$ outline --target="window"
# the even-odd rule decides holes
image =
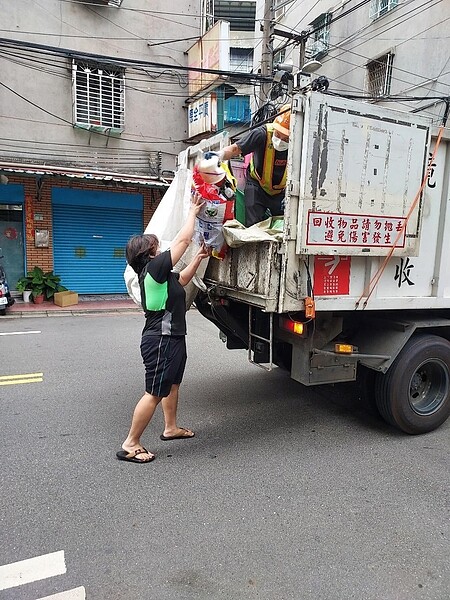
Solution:
[[[392,68],[394,55],[392,52],[387,54],[366,64],[367,74],[367,92],[374,98],[381,98],[389,95],[391,84]]]
[[[286,59],[286,49],[283,49],[279,51],[275,51],[274,55],[273,56],[273,62],[274,66],[275,66],[281,63],[284,63]]]
[[[274,5],[274,11],[275,21],[279,21],[280,19],[284,17],[287,11],[286,7],[294,1],[295,0],[275,0]]]
[[[398,5],[398,0],[372,0],[370,11],[370,17],[373,19],[380,17],[390,11]]]
[[[306,56],[309,58],[320,58],[328,53],[329,47],[331,13],[323,13],[310,24],[313,32],[308,39],[308,43],[306,49]]]
[[[214,0],[214,21],[223,20],[230,22],[230,31],[254,31],[255,27],[256,1],[252,0],[241,0],[237,1],[223,0]]]
[[[230,47],[230,71],[249,73],[253,70],[253,48],[242,48]]]
[[[103,66],[73,61],[72,78],[74,106],[74,124],[81,127],[88,128],[114,129],[119,132],[123,130],[124,120],[124,70],[109,66]]]
[[[236,95],[229,98],[225,101],[224,112],[224,120],[226,124],[241,123],[251,123],[250,97],[246,95],[240,96]]]

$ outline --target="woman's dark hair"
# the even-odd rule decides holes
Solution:
[[[137,274],[141,274],[140,273],[150,259],[155,256],[159,246],[159,239],[153,234],[143,234],[139,235],[136,235],[130,238],[126,247],[126,259],[128,263]]]

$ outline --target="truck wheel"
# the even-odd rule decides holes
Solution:
[[[409,434],[421,434],[431,431],[443,424],[450,414],[450,343],[445,339],[436,335],[424,334],[418,334],[409,340],[384,376],[375,379],[375,394],[377,407],[381,415],[388,423]]]
[[[0,309],[0,316],[5,316],[6,314],[6,309]]]

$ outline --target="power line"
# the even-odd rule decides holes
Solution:
[[[335,60],[349,64],[353,66],[353,68],[340,75],[341,78],[350,73],[354,70],[363,67],[362,65],[355,65],[344,59],[340,58],[342,55],[348,53],[363,58],[368,61],[372,59],[353,51],[355,50],[345,49],[337,56],[331,56],[330,59]],[[394,66],[394,71],[407,74],[417,78],[422,79],[426,82],[430,80],[430,75],[426,76],[416,73]],[[421,34],[437,26],[450,19],[450,17],[442,21],[434,24],[419,33]],[[400,78],[393,73],[392,78],[397,81],[411,85],[413,83]],[[416,36],[412,36],[406,39],[396,46],[399,46],[409,41],[413,40]],[[417,15],[412,15],[405,19],[401,19],[402,24]],[[431,89],[424,86],[427,90],[432,91]],[[391,25],[390,29],[397,25]],[[357,47],[363,44],[362,43],[355,46]],[[440,3],[442,0],[438,0]],[[438,81],[436,83],[440,85]]]
[[[55,55],[76,58],[81,60],[107,63],[111,65],[125,67],[129,66],[140,67],[151,67],[159,69],[171,69],[183,71],[188,71],[211,74],[228,78],[230,77],[248,82],[252,82],[256,81],[262,83],[271,81],[271,78],[265,77],[258,74],[229,71],[188,66],[176,66],[158,62],[133,59],[122,57],[114,57],[106,55],[79,51],[71,49],[40,44],[5,38],[0,38],[0,46],[15,47],[22,49],[26,48],[30,51],[36,51],[47,52],[51,55]]]
[[[73,123],[49,111],[30,100],[17,92],[5,84],[0,81],[0,86],[5,88],[12,93],[31,105],[47,114],[64,123],[73,127]],[[149,140],[134,140],[121,136],[121,140],[129,141],[135,143],[153,143],[157,142],[159,144],[166,143],[168,144],[176,142],[183,142],[183,140],[165,140],[157,138],[149,138]],[[95,132],[98,135],[105,137],[110,137],[107,133]]]
[[[160,18],[169,22],[178,23],[180,22],[170,19],[165,19],[158,15],[167,15],[180,17],[199,18],[201,17],[201,15],[189,13],[183,13],[169,12],[159,11],[144,9],[139,9],[121,6],[119,11],[127,11],[156,16],[156,18]],[[98,4],[75,0],[59,0],[62,2],[68,2],[71,4],[77,4],[83,6],[91,6],[96,8],[100,8]]]
[[[355,52],[349,49],[342,47],[345,43],[359,34],[362,30],[372,26],[373,28],[373,23],[369,23],[368,25],[356,32],[346,38],[337,45],[336,44],[335,49],[339,48],[341,52],[338,56],[334,55],[330,55],[328,60],[332,60],[334,59],[339,60],[348,64],[353,64],[343,59],[339,57],[348,52],[364,58],[368,61],[371,59]],[[411,14],[411,10],[410,10],[406,19],[403,14],[399,15],[394,23],[391,19],[388,28],[385,23],[378,25],[377,29],[383,29],[383,32],[387,31],[397,25],[397,21],[401,21],[403,25],[403,23],[407,20],[417,15]],[[414,77],[420,78],[426,81],[429,81],[430,77],[425,77],[417,73],[413,73],[410,71],[399,69],[398,67],[394,67],[394,70],[404,72]],[[347,71],[339,77],[343,77],[349,73],[353,70],[358,68],[362,68],[362,65],[353,65],[353,69]],[[422,8],[434,0],[430,0],[426,2],[418,7],[414,7],[412,10],[416,11]],[[339,18],[341,18],[350,12],[358,7],[364,5],[361,3],[349,11],[345,11],[347,12],[342,15],[338,15]],[[394,75],[391,77],[396,81],[401,81],[409,84],[410,82],[405,81]],[[417,36],[412,36],[404,40],[400,43],[405,43],[405,42],[415,38]],[[302,32],[300,35],[308,33],[309,36],[315,29],[306,32]],[[434,6],[435,5],[443,0],[438,0],[438,2],[434,2]],[[289,41],[288,43],[289,45],[296,42]],[[331,22],[333,22],[338,19],[332,19]],[[364,41],[358,44],[358,46],[364,43]],[[424,30],[426,31],[432,28],[431,27]],[[427,88],[430,93],[431,89]],[[322,28],[315,28],[320,29]]]
[[[139,37],[135,35],[128,37],[123,36],[119,37],[110,36],[86,35],[71,34],[51,33],[47,33],[40,31],[22,31],[6,29],[0,29],[0,32],[7,33],[11,33],[25,35],[66,38],[83,39],[97,40],[132,41],[134,40],[139,41],[148,41],[148,39]],[[161,43],[172,43],[193,40],[198,40],[200,36],[195,36],[175,39],[155,38],[152,35],[151,40],[161,40]],[[158,44],[148,43],[148,46],[153,46]]]

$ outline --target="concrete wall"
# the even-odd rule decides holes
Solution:
[[[330,48],[328,54],[320,59],[324,66],[314,76],[325,75],[330,81],[330,91],[362,95],[366,93],[366,63],[391,51],[395,53],[391,87],[391,95],[424,97],[420,102],[404,101],[386,104],[406,112],[429,103],[428,97],[448,95],[448,87],[450,83],[448,31],[448,20],[450,16],[450,1],[399,0],[398,6],[375,20],[370,17],[371,1],[358,8],[359,0],[352,0],[345,2],[304,0],[300,2],[295,1],[285,7],[285,13],[276,26],[287,31],[299,34],[308,28],[309,24],[323,13],[330,11],[333,19],[354,8],[355,10],[330,25]],[[441,102],[435,109],[428,109],[422,113],[434,117],[437,124],[444,111],[444,106]],[[298,45],[291,47],[291,57],[295,65],[300,62]],[[263,0],[258,0],[257,17],[261,18]],[[275,48],[286,40],[275,38]]]
[[[182,2],[155,0],[150,3],[144,0],[123,1],[121,8],[95,6],[74,1],[48,0],[21,0],[21,2],[6,2],[2,8],[2,37],[6,38],[120,58],[150,61],[170,65],[166,68],[126,68],[125,125],[123,133],[117,138],[73,128],[71,68],[70,58],[58,56],[51,52],[10,49],[0,42],[0,64],[1,82],[10,89],[0,86],[0,159],[16,162],[31,162],[150,175],[148,166],[149,152],[162,151],[162,169],[174,170],[176,164],[175,156],[187,146],[182,142],[187,136],[187,120],[184,102],[187,95],[187,72],[177,69],[187,65],[186,51],[199,35],[200,0],[189,0]]]

